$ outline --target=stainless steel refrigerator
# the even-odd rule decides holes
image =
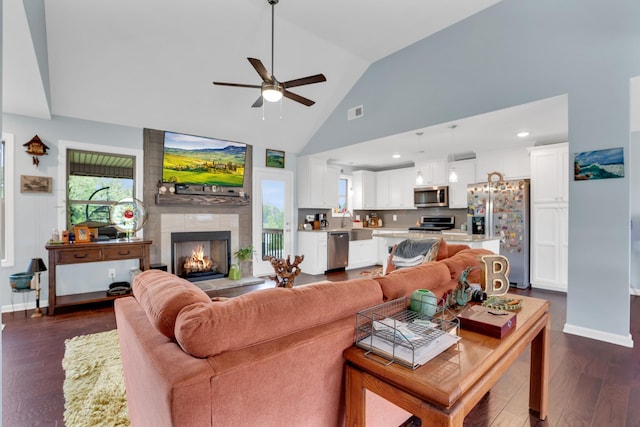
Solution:
[[[528,179],[499,182],[470,184],[467,189],[468,209],[468,228],[472,234],[483,235],[500,238],[500,254],[508,257],[510,268],[509,278],[511,285],[524,290],[530,286],[529,275],[530,268],[529,245],[530,222],[529,203],[529,191],[530,183]]]

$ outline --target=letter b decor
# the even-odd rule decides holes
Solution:
[[[507,257],[500,255],[485,255],[480,258],[484,266],[485,291],[488,296],[500,296],[506,294],[509,289],[509,281],[508,277],[509,269],[509,263]]]

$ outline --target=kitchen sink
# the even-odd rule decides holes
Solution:
[[[350,229],[349,232],[349,237],[350,241],[367,240],[372,239],[372,230],[368,229],[363,229],[360,228],[356,229]]]

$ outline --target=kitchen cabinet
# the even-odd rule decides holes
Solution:
[[[298,160],[297,173],[298,195],[298,204],[299,208],[309,208],[332,209],[338,206],[338,189],[340,174],[339,169],[327,165],[326,161],[322,159],[310,157],[300,157]]]
[[[388,259],[389,253],[389,245],[387,240],[384,236],[387,234],[392,234],[400,232],[397,230],[373,230],[373,239],[376,249],[377,254],[376,257],[376,264],[381,265],[386,265]]]
[[[400,169],[376,172],[376,209],[414,209],[413,198],[413,190],[415,183],[415,172],[414,168]]]
[[[568,143],[564,143],[532,148],[530,150],[531,154],[531,203],[564,203],[568,202],[568,186],[569,174]]]
[[[451,162],[449,168],[454,168],[458,177],[458,182],[449,182],[449,208],[467,208],[467,186],[475,182],[475,160],[473,159]]]
[[[301,269],[304,273],[313,275],[320,274],[324,274],[327,269],[327,232],[315,231],[303,231],[298,233],[298,250],[300,254],[304,255],[304,260],[301,265]]]
[[[447,164],[447,159],[433,159],[435,160],[418,161],[416,162],[415,173],[419,171],[423,173],[423,183],[420,185],[415,185],[415,176],[414,174],[413,186],[424,186],[448,185]]]
[[[549,146],[531,148],[531,287],[566,292],[568,279],[568,192],[569,170],[568,143],[562,143]]]
[[[360,210],[376,209],[376,173],[371,171],[354,171],[352,174],[353,202],[353,208]]]
[[[505,180],[517,179],[530,177],[530,166],[529,151],[524,147],[521,148],[480,152],[476,152],[476,173],[475,182],[486,182],[489,173],[497,171],[502,174]]]
[[[377,247],[376,242],[373,238],[371,239],[357,240],[349,242],[349,262],[347,268],[348,269],[360,268],[375,265],[377,260]]]

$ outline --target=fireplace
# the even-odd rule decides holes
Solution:
[[[231,231],[193,231],[171,233],[171,272],[190,281],[199,281],[227,277],[231,259],[231,250],[230,245]]]

